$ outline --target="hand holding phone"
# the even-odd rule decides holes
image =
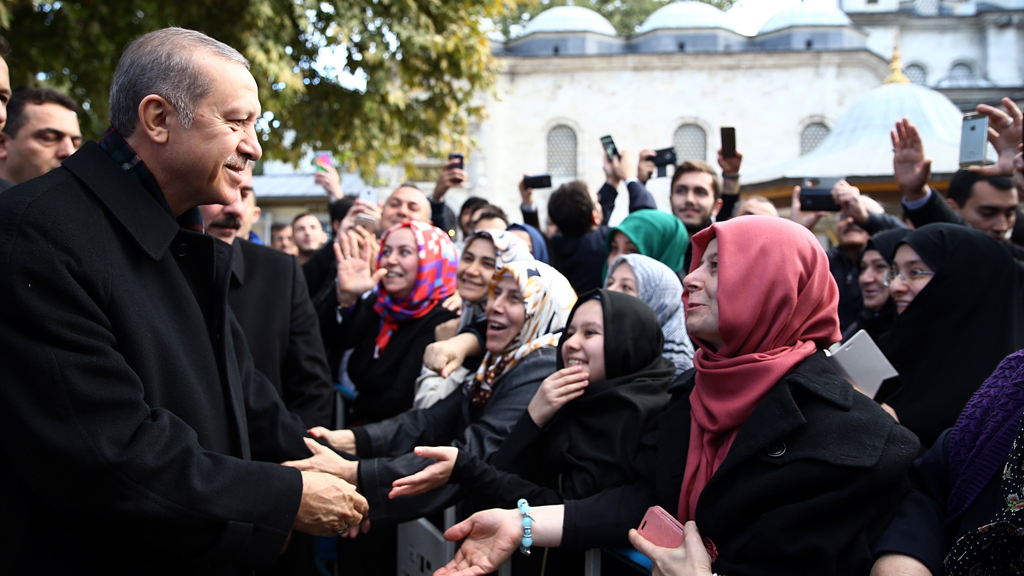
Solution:
[[[735,128],[731,127],[722,127],[720,131],[722,146],[722,156],[725,158],[732,158],[736,157],[736,139]]]
[[[676,548],[683,545],[685,537],[684,527],[677,519],[660,506],[652,506],[647,511],[638,528],[638,533],[651,543],[664,548]]]
[[[988,146],[988,125],[989,119],[987,115],[976,113],[968,113],[963,118],[960,151],[960,164],[962,168],[974,165],[984,165]]]
[[[548,174],[541,174],[543,175],[529,176],[524,177],[522,184],[525,189],[535,189],[550,188],[552,185],[551,176]]]
[[[613,162],[615,158],[619,158],[619,153],[611,136],[607,135],[601,137],[601,143],[609,162]]]
[[[315,153],[313,162],[316,172],[327,172],[327,168],[334,165],[333,153],[329,151],[319,151]]]
[[[842,178],[824,178],[808,177],[802,179],[801,183],[800,200],[800,210],[812,212],[818,211],[833,212],[837,212],[841,211],[841,207],[836,203],[831,193],[832,189]]]

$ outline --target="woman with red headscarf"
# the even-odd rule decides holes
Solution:
[[[660,419],[649,449],[635,464],[641,481],[582,500],[532,509],[531,544],[583,548],[624,545],[627,539],[654,561],[654,574],[792,575],[869,574],[873,543],[907,489],[906,474],[920,447],[915,437],[835,372],[822,350],[839,340],[838,293],[824,251],[809,230],[779,218],[752,216],[713,225],[693,238],[693,266],[684,281],[688,331],[698,350],[694,357],[695,370],[681,374],[681,387]],[[453,562],[437,574],[478,574],[494,568],[522,544],[523,531],[518,510],[488,510],[452,527],[445,535],[452,540],[467,538]],[[678,548],[660,548],[629,529],[638,526],[648,506],[659,505],[686,525],[684,544]]]
[[[346,372],[359,392],[349,415],[352,422],[377,422],[412,408],[415,381],[419,374],[425,349],[434,340],[436,326],[456,316],[439,304],[455,292],[457,260],[454,246],[445,231],[415,220],[394,225],[381,236],[379,254],[373,255],[367,242],[358,249],[357,232],[351,231],[339,240],[337,299],[345,311],[340,328],[342,335],[342,349],[353,349]]]

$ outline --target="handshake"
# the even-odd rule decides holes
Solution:
[[[325,447],[307,438],[306,443],[314,456],[305,460],[282,463],[287,466],[298,468],[302,475],[302,494],[298,512],[293,525],[293,530],[317,536],[333,536],[338,534],[353,536],[368,529],[368,504],[365,498],[356,491],[356,487],[345,479],[348,475],[339,469],[339,463],[352,464]]]

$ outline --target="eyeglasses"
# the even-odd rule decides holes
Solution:
[[[904,283],[916,283],[921,281],[928,276],[934,276],[936,272],[913,269],[906,274],[891,268],[883,277],[883,285],[889,288],[898,276]]]

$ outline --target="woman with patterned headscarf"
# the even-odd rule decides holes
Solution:
[[[669,267],[654,259],[640,254],[618,255],[610,264],[606,282],[606,289],[637,297],[653,309],[662,328],[664,339],[663,356],[675,365],[677,375],[693,367],[694,348],[686,331],[686,320],[682,300],[683,291],[677,275]]]
[[[347,308],[341,327],[342,349],[354,349],[346,369],[358,392],[348,417],[354,422],[376,422],[408,410],[412,405],[415,380],[419,374],[424,348],[434,340],[436,326],[456,316],[439,304],[454,293],[457,258],[454,247],[444,232],[428,224],[412,221],[395,225],[382,236],[374,273],[371,252],[364,247],[362,257],[342,257],[338,264],[338,303]],[[347,237],[340,243],[349,245]]]
[[[538,261],[510,262],[492,278],[488,290],[486,345],[487,351],[478,371],[467,379],[461,391],[456,391],[430,408],[405,412],[382,422],[345,430],[330,431],[320,427],[310,430],[311,435],[326,441],[337,450],[357,455],[359,461],[348,461],[315,442],[306,442],[315,455],[310,459],[289,464],[304,469],[331,473],[357,486],[370,505],[369,520],[390,523],[413,519],[437,512],[460,500],[463,491],[457,486],[443,486],[414,497],[392,500],[388,496],[394,481],[422,470],[429,462],[415,455],[412,448],[420,446],[452,445],[482,460],[488,460],[500,447],[505,437],[524,413],[543,380],[556,371],[556,345],[576,300],[576,295],[568,281],[555,269]]]
[[[444,339],[464,340],[475,347],[477,340],[482,351],[487,320],[486,310],[488,287],[495,273],[511,262],[530,261],[534,259],[525,243],[516,235],[497,229],[476,231],[466,239],[456,273],[457,289],[462,301],[462,309],[455,328],[457,334],[451,339],[441,333],[447,323],[435,332],[438,341],[427,347],[436,346]],[[479,368],[482,352],[466,359],[460,366],[444,376],[424,365],[417,380],[413,409],[427,408],[445,397],[459,386],[469,374]]]

